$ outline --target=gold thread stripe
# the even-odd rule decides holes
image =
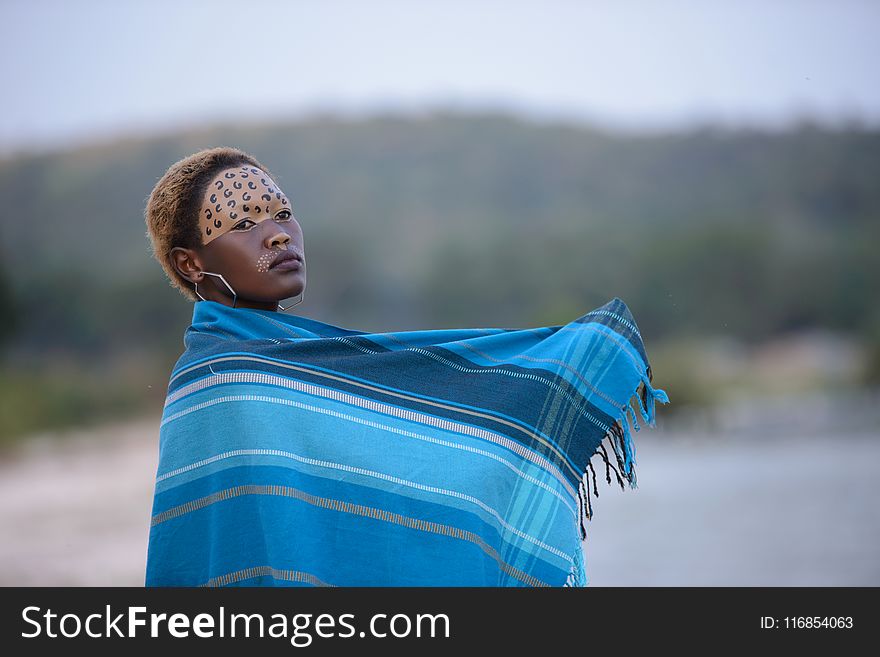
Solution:
[[[580,476],[567,461],[561,451],[536,432],[488,411],[484,412],[431,400],[373,385],[367,384],[339,375],[331,374],[306,367],[253,356],[230,356],[213,359],[179,372],[172,380],[191,369],[226,361],[251,361],[303,372],[311,374],[402,399],[457,412],[462,414],[485,418],[510,427],[515,430],[544,445],[558,456],[576,478]],[[419,348],[413,348],[409,350],[422,354],[465,373],[492,373],[533,380],[555,388],[558,394],[565,396],[582,414],[606,431],[610,430],[585,410],[580,409],[581,404],[559,386],[533,374],[500,370],[480,370],[472,368],[465,368]],[[165,407],[192,392],[206,387],[203,382],[211,376],[181,388],[166,397]],[[353,395],[347,395],[353,400]]]
[[[178,377],[191,370],[226,361],[252,361],[308,373],[403,399],[458,412],[467,415],[486,418],[508,426],[542,444],[555,454],[575,479],[582,475],[569,463],[565,454],[537,432],[517,424],[490,412],[483,412],[434,401],[360,382],[341,375],[327,373],[299,365],[253,356],[228,356],[214,359],[191,366],[180,371],[171,378],[172,383]],[[410,348],[409,351],[420,353],[452,368],[470,374],[497,374],[532,380],[553,388],[576,408],[580,414],[606,433],[611,429],[585,409],[581,403],[559,385],[534,374],[493,369],[465,368],[442,357],[420,348]],[[213,377],[208,377],[187,385],[167,396],[165,403],[166,407],[181,397],[206,387],[205,381]],[[592,328],[581,324],[580,327],[567,329],[579,331],[587,330],[598,333],[605,338],[614,339]],[[338,341],[345,341],[344,338],[329,338]],[[625,351],[624,352],[632,361],[632,357]],[[353,400],[353,396],[347,395]]]
[[[441,418],[429,416],[403,408],[349,395],[331,388],[315,388],[316,395],[342,402],[351,399],[350,405],[365,408],[394,417],[398,417],[448,431],[483,439],[505,447],[522,458],[530,461],[555,478],[566,490],[572,498],[576,497],[576,492],[564,475],[556,466],[544,457],[517,441],[480,427],[475,427]],[[160,427],[191,413],[222,403],[233,401],[260,401],[295,407],[336,417],[391,432],[427,440],[419,434],[332,410],[288,399],[266,395],[241,394],[217,397],[184,409],[162,419]],[[227,383],[244,382],[260,382],[269,383],[307,393],[314,387],[294,379],[287,379],[261,373],[238,372],[214,375]]]
[[[421,440],[477,454],[493,460],[503,465],[520,478],[547,491],[558,499],[566,506],[573,517],[577,517],[575,509],[564,496],[547,484],[521,471],[512,463],[500,456],[478,448],[451,442],[428,436],[424,436],[403,430],[397,430],[403,434]],[[327,461],[320,461],[300,456],[288,451],[268,448],[245,449],[229,450],[174,469],[158,475],[156,479],[157,484],[174,477],[211,464],[222,459],[243,455],[259,455],[280,456],[305,462],[324,463],[331,464]],[[350,467],[340,465],[339,467]]]
[[[423,519],[413,518],[384,510],[334,499],[318,497],[289,486],[248,484],[228,488],[169,509],[152,517],[150,527],[204,508],[212,504],[244,495],[273,495],[294,498],[318,507],[370,518],[383,521],[426,532],[434,533],[472,542],[498,563],[499,567],[507,574],[527,584],[537,587],[551,586],[503,561],[498,552],[473,532]]]
[[[488,419],[507,425],[544,445],[556,455],[574,477],[580,478],[581,474],[569,462],[565,455],[542,436],[535,432],[489,412],[481,412],[429,400],[377,386],[363,383],[341,375],[331,374],[303,366],[255,356],[227,356],[210,360],[189,366],[172,376],[169,385],[180,376],[190,371],[219,362],[230,361],[253,361],[303,372],[346,383],[403,399]],[[465,373],[476,374],[494,373],[533,380],[555,389],[557,393],[566,398],[579,412],[605,433],[612,430],[585,409],[583,405],[557,384],[535,375],[494,369],[490,370],[462,367],[444,358],[420,348],[413,347],[406,350],[417,352]],[[166,397],[165,407],[184,395],[204,387],[204,379],[183,387]],[[558,331],[593,332],[620,345],[620,341],[597,329],[581,323],[576,327],[563,326]],[[639,371],[640,366],[625,348],[621,350],[632,361]],[[344,337],[329,338],[339,341],[347,341]],[[625,412],[626,403],[618,408]]]
[[[484,450],[469,446],[457,444],[428,436],[424,436],[400,430],[400,432],[421,440],[481,455],[496,461],[510,470],[517,476],[545,490],[559,499],[568,509],[572,516],[576,518],[576,512],[567,499],[547,484],[519,470],[516,466],[500,456]],[[260,455],[281,456],[298,460],[318,463],[318,461],[297,455],[287,451],[268,448],[256,448],[252,449],[240,449],[226,451],[174,469],[157,476],[156,483],[160,483],[166,480],[226,458],[242,455]]]
[[[254,578],[268,575],[278,580],[310,583],[314,586],[323,587],[335,587],[336,585],[328,584],[311,574],[300,571],[290,570],[281,570],[268,566],[257,566],[225,574],[221,576],[213,577],[199,587],[220,587]]]
[[[440,417],[432,416],[403,407],[376,401],[367,397],[361,397],[330,387],[318,386],[295,379],[259,372],[225,372],[206,377],[179,390],[166,401],[166,407],[175,400],[170,398],[179,393],[186,394],[218,385],[241,383],[257,383],[277,386],[363,408],[379,413],[475,437],[486,439],[501,445],[547,470],[568,486],[570,494],[574,495],[574,491],[557,467],[543,456],[520,442],[482,427],[477,427]],[[186,414],[186,409],[163,419],[160,426]],[[299,403],[294,403],[310,410],[327,411]],[[382,425],[375,425],[379,428],[391,429]],[[200,408],[205,406],[196,405],[190,408]],[[579,478],[581,474],[572,472]],[[276,399],[266,396],[267,400]]]
[[[286,451],[271,449],[252,449],[250,450],[236,450],[215,456],[185,467],[184,471],[190,471],[224,459],[242,456],[265,455],[286,458],[304,464],[358,474],[367,477],[387,481],[418,490],[443,496],[457,498],[479,507],[496,520],[499,525],[524,540],[571,563],[571,557],[564,552],[544,542],[507,522],[497,510],[476,497],[457,491],[415,482],[385,473],[339,463],[305,457]],[[168,478],[162,475],[156,482]],[[570,509],[573,515],[575,510]]]

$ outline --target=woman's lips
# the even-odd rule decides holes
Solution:
[[[298,270],[302,268],[302,264],[297,258],[292,258],[283,260],[277,264],[269,268],[273,270],[285,271],[289,271]]]
[[[290,270],[297,269],[302,266],[303,260],[301,255],[295,250],[289,249],[279,253],[270,265],[269,269],[277,269]]]

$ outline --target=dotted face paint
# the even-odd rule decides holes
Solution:
[[[272,252],[274,253],[266,253],[260,256],[257,262],[257,272],[264,273],[268,271],[271,264],[275,258],[279,254]]]
[[[229,231],[245,219],[258,223],[273,217],[282,210],[286,210],[292,214],[292,208],[288,199],[267,174],[258,168],[250,166],[231,167],[219,173],[208,186],[204,195],[199,214],[199,223],[203,246]]]

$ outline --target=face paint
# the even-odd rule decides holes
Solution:
[[[288,210],[292,214],[290,203],[271,178],[263,171],[248,164],[223,170],[209,184],[204,195],[199,214],[199,223],[203,246],[230,231],[245,218],[257,224],[273,217],[282,210]]]
[[[272,262],[277,255],[277,253],[268,253],[261,255],[257,262],[257,272],[264,273],[268,271]]]

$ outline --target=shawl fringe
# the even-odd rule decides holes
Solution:
[[[637,487],[635,451],[632,430],[639,431],[640,427],[633,404],[633,399],[637,400],[637,407],[644,421],[651,427],[656,427],[656,401],[666,405],[670,401],[665,391],[651,386],[653,375],[649,366],[628,402],[621,407],[619,415],[608,429],[593,455],[600,455],[605,466],[605,480],[610,486],[612,471],[621,490],[625,490],[625,480],[633,490]],[[590,499],[592,474],[592,494],[598,499],[597,476],[590,458],[584,468],[578,491],[580,512],[579,525],[581,542],[587,539],[586,523],[592,519],[593,511]],[[608,451],[603,443],[606,439],[613,452],[615,463],[612,463]],[[576,577],[574,571],[570,577]]]

